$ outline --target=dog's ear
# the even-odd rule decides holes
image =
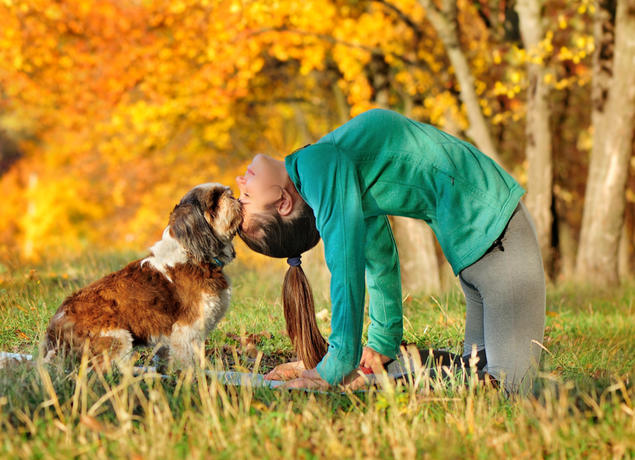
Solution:
[[[193,202],[182,203],[176,206],[170,216],[170,234],[181,243],[192,258],[199,262],[210,262],[214,256],[220,252],[222,248],[222,244],[212,230],[199,205]]]
[[[232,238],[237,232],[238,228],[242,221],[242,214],[239,201],[225,197],[218,200],[216,208],[213,210],[214,215],[210,214],[206,211],[206,217],[209,216],[209,223],[216,233],[222,237],[227,238]]]

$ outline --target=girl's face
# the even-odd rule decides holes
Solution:
[[[284,178],[281,172],[285,172],[283,162],[262,154],[258,154],[253,158],[252,163],[248,166],[244,175],[236,177],[236,181],[240,192],[239,199],[242,205],[244,218],[242,225],[243,230],[249,228],[250,216],[256,213],[261,213],[267,211],[272,204],[280,200],[284,186]]]

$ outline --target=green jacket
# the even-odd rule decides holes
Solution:
[[[311,145],[297,151],[285,158],[286,170],[301,196],[313,210],[319,232],[324,242],[326,262],[331,273],[332,330],[327,354],[317,366],[318,373],[330,384],[336,384],[357,367],[360,362],[365,290],[364,275],[368,284],[370,324],[368,334],[368,346],[378,352],[393,358],[399,350],[403,329],[401,287],[398,255],[387,215],[405,216],[424,220],[433,230],[448,261],[456,274],[479,259],[500,235],[524,192],[521,186],[497,164],[470,144],[426,124],[420,123],[388,110],[374,109],[359,115]]]

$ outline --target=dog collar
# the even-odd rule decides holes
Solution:
[[[211,264],[222,268],[225,264],[218,259],[219,258],[214,257]]]

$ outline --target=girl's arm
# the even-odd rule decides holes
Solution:
[[[357,368],[361,357],[361,341],[364,307],[365,235],[366,231],[360,193],[360,186],[355,167],[345,156],[339,154],[336,147],[328,142],[321,142],[302,149],[296,164],[299,181],[299,191],[314,212],[319,232],[324,242],[326,263],[331,273],[330,289],[332,308],[331,330],[328,352],[316,368],[321,378],[332,385],[341,383],[344,377]]]
[[[369,313],[371,321],[368,331],[368,347],[381,354],[394,359],[399,351],[403,333],[402,296],[398,253],[387,215],[366,218],[366,278],[369,295]]]

